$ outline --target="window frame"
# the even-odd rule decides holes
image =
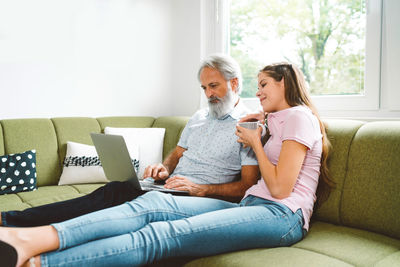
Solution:
[[[334,95],[312,96],[313,102],[321,113],[334,116],[335,111],[376,111],[380,109],[381,82],[382,36],[382,22],[383,0],[366,0],[366,56],[364,82],[365,87],[363,95]],[[229,54],[230,41],[229,30],[229,22],[230,16],[229,12],[230,6],[230,0],[202,0],[202,25],[202,57],[209,54],[217,52]],[[252,110],[258,110],[260,107],[258,99],[254,98],[242,98],[243,102]],[[207,106],[203,98],[201,102],[202,107]]]
[[[380,106],[380,96],[381,53],[382,29],[382,0],[366,0],[366,45],[364,85],[364,95],[343,95],[311,96],[314,103],[319,110],[378,110]]]

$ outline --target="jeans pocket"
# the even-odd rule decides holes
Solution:
[[[287,222],[289,231],[282,236],[280,242],[280,246],[289,246],[300,241],[303,237],[303,228],[302,230],[303,224],[303,220],[302,216],[298,216],[297,212],[292,215],[293,216],[288,216]]]

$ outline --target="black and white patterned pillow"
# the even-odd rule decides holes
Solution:
[[[30,150],[25,152],[21,153],[5,155],[0,157],[0,195],[5,194],[36,190],[36,150]]]
[[[104,172],[100,161],[94,146],[67,141],[67,147],[66,156],[63,162],[63,171],[60,177],[59,185],[79,184],[88,183],[104,183],[108,182]],[[138,147],[136,153],[130,155],[133,157],[132,162],[137,172],[139,166],[138,153]]]
[[[65,158],[63,162],[63,167],[78,166],[82,167],[89,166],[102,166],[101,162],[98,156],[91,157],[91,156],[69,156]],[[135,159],[131,159],[132,165],[134,166],[135,172],[138,172],[139,164],[139,160]]]

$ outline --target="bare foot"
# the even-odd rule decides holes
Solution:
[[[29,255],[24,247],[24,243],[26,243],[26,242],[25,238],[21,237],[16,228],[8,228],[0,227],[0,240],[1,240],[7,243],[15,248],[18,254],[17,267],[20,266],[28,260],[33,255]]]
[[[31,258],[35,261],[33,262],[32,263],[33,263],[35,267],[41,267],[40,256],[35,256],[37,257]],[[31,259],[30,259],[24,263],[21,267],[30,267],[32,266],[31,262]]]
[[[4,241],[15,248],[18,254],[17,267],[23,266],[31,257],[42,254],[42,253],[54,250],[58,248],[59,244],[58,236],[56,230],[51,226],[39,226],[41,227],[23,228],[18,228],[0,227],[0,240]]]

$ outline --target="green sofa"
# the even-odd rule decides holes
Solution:
[[[92,132],[99,133],[103,131],[105,127],[132,127],[145,128],[149,127],[166,128],[163,154],[164,158],[176,145],[179,139],[180,134],[187,122],[188,118],[184,117],[161,117],[156,119],[151,117],[119,117],[89,118],[78,117],[74,118],[32,119],[22,119],[0,120],[0,155],[7,154],[17,153],[33,149],[37,151],[36,156],[37,178],[38,190],[30,192],[23,192],[15,194],[0,195],[0,211],[13,210],[20,210],[31,207],[69,199],[81,196],[91,192],[103,184],[86,184],[59,186],[57,185],[62,171],[62,165],[66,152],[66,145],[67,141],[93,145],[89,134]]]
[[[304,239],[291,247],[282,248],[254,249],[195,259],[174,259],[153,264],[160,266],[172,266],[183,265],[187,267],[208,266],[400,266],[400,121],[368,122],[349,120],[326,120],[328,128],[328,135],[333,147],[329,163],[331,174],[337,184],[329,198],[313,215],[309,233]],[[58,186],[67,141],[91,144],[89,133],[102,131],[106,126],[117,127],[160,127],[167,128],[164,143],[164,158],[175,146],[188,117],[105,117],[103,118],[68,118],[0,120],[0,155],[20,152],[31,149],[37,149],[38,190],[34,191],[0,196],[0,211],[21,209],[76,197],[89,193],[101,185],[93,184]]]

